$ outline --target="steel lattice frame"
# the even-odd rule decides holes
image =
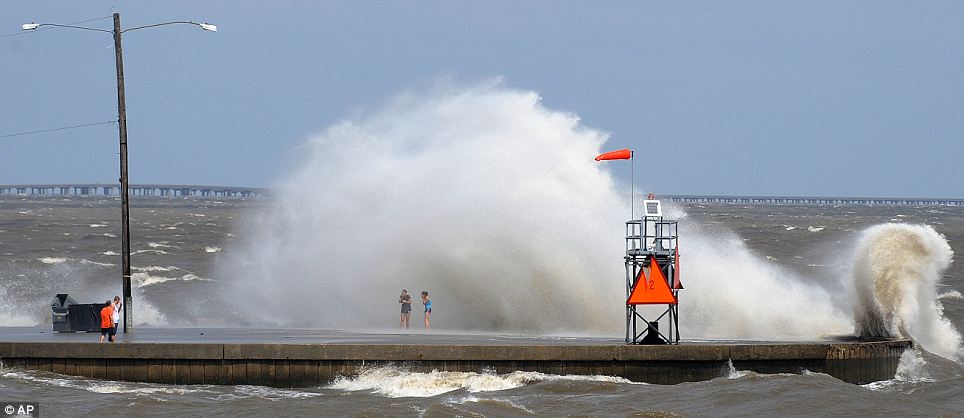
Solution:
[[[678,304],[665,304],[666,308],[651,321],[644,317],[638,306],[629,304],[628,300],[634,289],[640,270],[650,266],[651,260],[655,260],[667,281],[667,285],[678,301],[679,291],[672,286],[677,266],[677,260],[678,220],[665,220],[661,217],[645,217],[626,222],[626,254],[625,258],[626,276],[626,333],[625,340],[627,344],[678,344],[680,339]],[[668,326],[665,333],[660,331],[658,325],[663,320]]]

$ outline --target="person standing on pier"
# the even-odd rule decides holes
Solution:
[[[426,290],[421,292],[422,301],[424,308],[424,323],[425,329],[430,329],[430,318],[432,310],[432,302],[429,297],[429,294]]]
[[[401,309],[400,328],[404,328],[408,329],[410,325],[411,308],[412,300],[411,296],[408,294],[406,289],[402,289],[402,292],[399,299],[399,303],[401,304]]]
[[[111,341],[115,340],[118,328],[121,310],[121,306],[122,306],[120,297],[115,295],[113,299],[113,303],[112,308],[113,309],[112,316],[113,328],[111,334]]]
[[[105,336],[108,336],[108,341],[113,343],[114,339],[112,334],[113,326],[113,321],[112,317],[113,313],[113,306],[110,300],[107,300],[100,312],[101,326],[101,332],[100,343],[104,343]]]

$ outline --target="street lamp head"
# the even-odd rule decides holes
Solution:
[[[23,24],[22,26],[22,30],[33,30],[37,29],[40,25],[40,24],[32,22],[31,23]]]
[[[217,32],[217,26],[213,24],[205,23],[200,23],[199,26],[204,30],[215,32]]]

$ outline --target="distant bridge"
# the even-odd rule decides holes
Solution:
[[[139,185],[129,185],[129,192],[131,196],[198,197],[245,197],[262,196],[268,194],[268,188],[195,185],[137,184]],[[0,185],[0,195],[62,196],[120,196],[120,184],[108,184],[90,183],[88,184],[34,184]]]
[[[808,204],[853,205],[906,205],[929,206],[964,206],[964,199],[944,198],[912,198],[890,197],[811,197],[789,196],[732,196],[710,195],[661,195],[660,198],[682,203],[731,203],[754,204]]]
[[[946,198],[857,197],[812,197],[790,196],[736,196],[714,195],[667,195],[659,195],[660,198],[681,203],[727,203],[750,204],[814,204],[847,205],[907,205],[930,206],[964,206],[964,199]],[[270,188],[193,185],[137,184],[128,186],[131,196],[194,197],[249,197],[270,195]],[[0,185],[0,195],[59,196],[116,196],[120,194],[119,184],[108,184],[90,183],[88,184],[34,184]]]

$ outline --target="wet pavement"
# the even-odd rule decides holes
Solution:
[[[134,332],[126,334],[118,333],[117,343],[217,343],[250,344],[404,344],[441,345],[625,345],[623,338],[576,336],[541,336],[478,334],[465,334],[433,331],[429,333],[419,330],[407,333],[391,332],[359,332],[342,330],[242,328],[193,328],[137,327]],[[0,342],[90,342],[99,340],[100,333],[56,333],[48,327],[0,327]],[[795,344],[846,340],[846,337],[831,338],[821,341],[754,341],[732,340],[683,340],[680,344],[769,344],[780,343]]]

